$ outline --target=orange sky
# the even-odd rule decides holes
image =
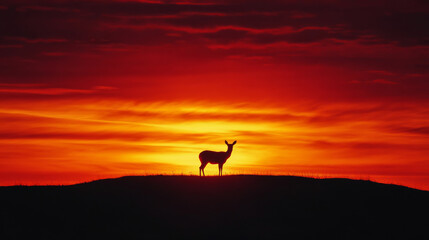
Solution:
[[[26,0],[12,1],[7,0],[0,4],[0,21],[12,23],[0,26],[0,181],[0,185],[29,184],[69,184],[101,178],[145,174],[198,174],[198,153],[203,150],[226,151],[225,140],[238,142],[224,169],[224,174],[286,174],[316,177],[345,177],[399,184],[429,190],[429,104],[427,25],[428,8],[417,1],[401,1],[387,6],[383,1],[362,1],[358,3],[343,3],[339,1],[270,1],[263,4],[257,1],[152,1],[89,1],[47,0],[36,4]],[[218,168],[208,165],[206,174],[216,175]]]

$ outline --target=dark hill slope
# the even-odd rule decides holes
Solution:
[[[20,186],[0,188],[0,239],[21,239],[26,236],[35,239],[155,239],[161,238],[180,239],[224,239],[237,238],[241,239],[296,238],[302,239],[326,237],[333,239],[411,239],[428,235],[429,192],[393,185],[380,184],[372,182],[343,179],[319,179],[285,176],[235,176],[215,177],[171,176],[137,176],[102,180],[70,186]]]

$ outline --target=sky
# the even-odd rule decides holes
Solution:
[[[325,1],[185,0],[172,1],[154,0],[133,1],[121,0],[40,0],[1,0],[0,5],[0,173],[0,185],[15,185],[70,184],[102,178],[131,175],[175,174],[196,175],[200,164],[198,155],[202,150],[226,151],[225,140],[238,142],[224,167],[224,174],[293,175],[313,177],[343,177],[404,185],[429,191],[429,5],[427,1],[409,0],[349,1],[329,0]],[[208,165],[205,174],[217,175],[217,166]]]

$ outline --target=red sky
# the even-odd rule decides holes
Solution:
[[[108,177],[145,174],[198,174],[198,153],[203,150],[226,151],[224,140],[239,141],[224,168],[226,174],[287,174],[317,177],[345,177],[399,184],[429,190],[429,51],[429,5],[424,1],[304,1],[192,1],[151,1],[48,0],[42,1],[18,0],[2,0],[0,8],[0,185],[29,184],[66,184]],[[217,168],[209,165],[205,173],[216,174]]]

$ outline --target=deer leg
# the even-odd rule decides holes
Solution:
[[[204,169],[205,168],[207,164],[202,163],[200,167],[199,166],[200,173],[200,177],[201,175],[201,171],[203,174],[203,176],[205,176]]]

